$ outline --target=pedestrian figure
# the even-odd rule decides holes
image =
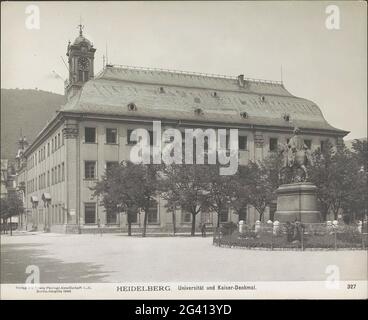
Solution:
[[[292,242],[293,240],[293,227],[289,221],[287,221],[286,224],[286,230],[287,238],[287,242]]]
[[[201,229],[202,237],[206,237],[206,225],[204,222],[201,227]]]
[[[301,241],[301,237],[302,227],[299,221],[295,221],[295,224],[293,232],[293,240],[296,241]]]

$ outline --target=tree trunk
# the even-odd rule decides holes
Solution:
[[[195,236],[195,228],[196,218],[196,214],[192,213],[192,223],[191,232],[191,236]]]
[[[127,219],[128,217],[128,236],[131,236],[131,226],[132,222],[131,224],[131,218],[129,213]]]
[[[173,234],[175,237],[176,231],[176,219],[175,210],[173,210],[172,213],[173,229]]]
[[[221,227],[220,226],[220,214],[218,211],[217,215],[218,219],[217,220],[217,228]]]
[[[144,223],[143,228],[142,237],[145,237],[146,235],[147,220],[148,216],[148,209],[147,207],[144,211],[144,220],[143,218],[144,222],[143,220]]]
[[[10,215],[10,234],[12,237],[12,218]]]
[[[259,212],[259,221],[264,222],[263,219],[264,212]]]

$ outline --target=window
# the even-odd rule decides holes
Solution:
[[[158,223],[158,211],[157,202],[154,200],[152,200],[150,206],[149,210],[148,211],[148,223]]]
[[[54,170],[54,174],[55,178],[54,179],[54,183],[57,184],[58,183],[58,179],[57,166],[55,166]]]
[[[85,130],[85,143],[95,143],[96,141],[96,128],[86,127]]]
[[[192,219],[192,216],[190,212],[184,211],[182,213],[182,222],[185,223],[190,223]]]
[[[220,222],[227,222],[228,220],[228,211],[226,208],[224,211],[223,209],[220,213]]]
[[[61,176],[63,182],[64,180],[65,182],[65,168],[64,161],[61,166],[62,166],[62,178]]]
[[[118,166],[119,164],[119,162],[117,161],[106,161],[106,171],[110,170],[113,166]]]
[[[153,136],[153,131],[149,131],[150,143],[151,146],[153,146],[153,139],[154,141]]]
[[[52,139],[52,154],[54,151],[54,147],[55,149],[54,143],[54,139]]]
[[[270,138],[269,143],[269,150],[272,151],[277,151],[278,143],[278,139],[276,138]]]
[[[58,182],[59,182],[63,181],[61,179],[61,165],[58,165]]]
[[[96,177],[96,161],[85,161],[85,179],[95,179]]]
[[[239,136],[239,141],[238,139],[239,146],[239,150],[247,150],[247,136]]]
[[[310,140],[304,140],[304,144],[306,145],[308,149],[312,149],[311,148],[312,141]]]
[[[117,222],[117,213],[116,211],[108,210],[106,212],[106,223],[109,224],[116,224]]]
[[[84,211],[85,217],[85,224],[92,224],[96,223],[96,204],[94,203],[85,203],[85,213]]]
[[[58,133],[57,138],[58,144],[59,149],[61,145],[61,137],[60,133]]]
[[[109,144],[116,144],[117,142],[117,129],[115,129],[107,128],[106,131],[106,143]]]
[[[47,171],[47,186],[50,186],[50,171]]]
[[[130,209],[128,209],[127,216],[128,214],[128,219],[129,219],[131,223],[138,223],[138,215],[137,211]]]
[[[129,145],[136,144],[136,141],[132,141],[131,138],[131,134],[133,130],[134,129],[128,129],[127,132],[127,144]]]
[[[325,152],[327,147],[327,141],[323,140],[320,142],[320,146],[321,152]]]

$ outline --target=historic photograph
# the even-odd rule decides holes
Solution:
[[[367,73],[367,3],[359,1],[298,1],[182,2],[178,1],[100,2],[14,2],[1,2],[1,299],[67,299],[196,298],[364,299],[368,298]]]

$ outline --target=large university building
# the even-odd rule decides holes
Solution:
[[[328,139],[334,144],[341,143],[343,138],[348,132],[332,127],[324,118],[319,107],[311,101],[291,95],[281,82],[248,79],[241,75],[234,77],[154,69],[107,65],[94,77],[94,55],[96,50],[90,41],[83,36],[81,28],[78,38],[68,45],[67,52],[70,73],[65,88],[67,102],[47,124],[23,154],[25,161],[19,176],[24,180],[27,215],[23,220],[28,229],[49,230],[53,232],[92,232],[101,228],[108,230],[125,230],[127,226],[126,215],[120,212],[107,212],[90,190],[109,166],[128,159],[133,143],[130,139],[131,130],[138,128],[152,129],[152,120],[161,120],[163,128],[176,128],[182,130],[186,128],[239,129],[239,164],[245,164],[250,160],[261,160],[270,152],[276,151],[278,144],[283,143],[291,136],[294,127],[298,126],[307,146],[313,149],[322,147]],[[172,214],[166,213],[164,200],[158,198],[152,205],[148,217],[148,231],[172,231]],[[240,218],[230,210],[220,214],[220,222],[245,220],[250,224],[254,223],[259,215],[250,207]],[[178,209],[176,213],[176,223],[179,230],[190,230],[191,215]],[[204,212],[196,221],[216,225],[218,215]],[[143,224],[143,215],[138,211],[132,228],[140,229]],[[275,208],[269,208],[265,216],[266,221]]]

